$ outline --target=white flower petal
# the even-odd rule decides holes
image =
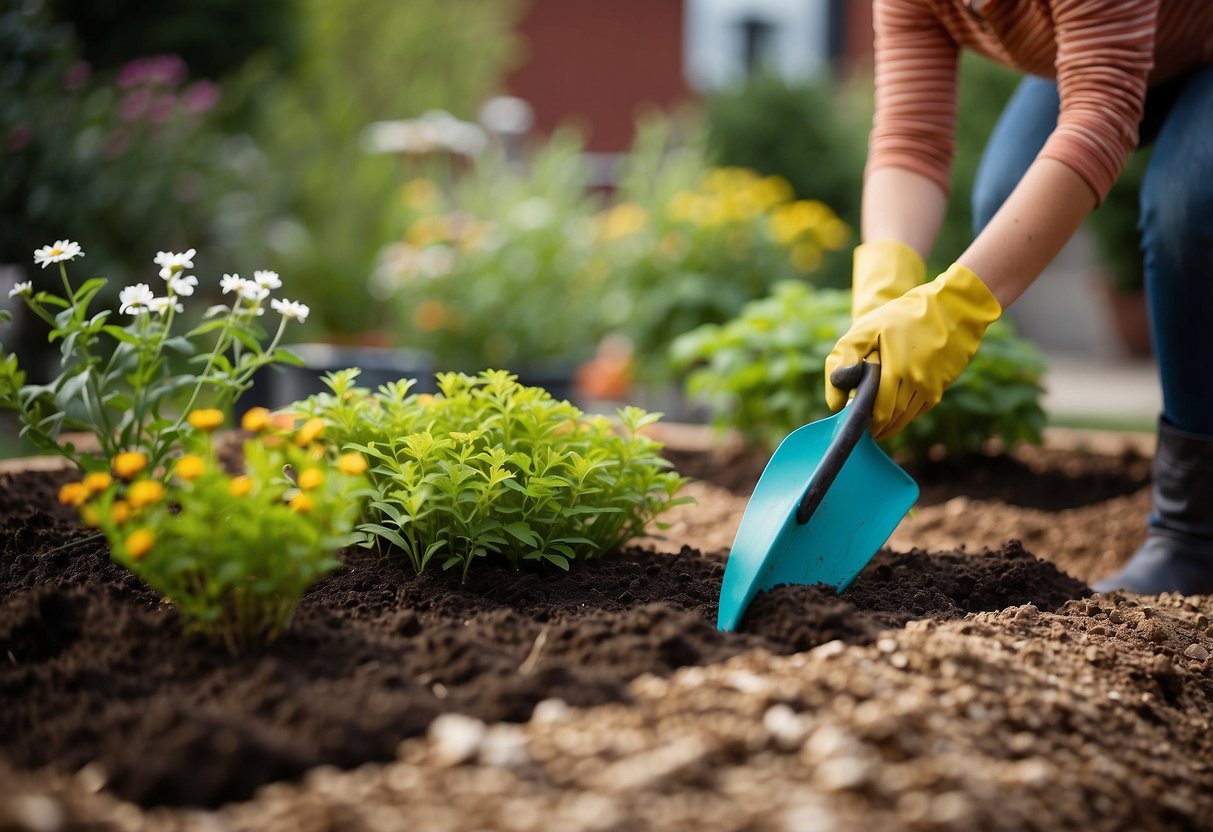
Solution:
[[[156,298],[148,285],[140,283],[123,289],[119,292],[120,314],[139,314],[147,310]]]
[[[70,261],[78,257],[83,257],[84,253],[78,243],[68,240],[58,240],[53,244],[35,250],[34,255],[35,264],[45,268],[53,262],[63,262]]]
[[[271,307],[285,318],[298,320],[301,323],[305,322],[310,312],[310,308],[306,305],[302,303],[283,299],[273,299],[271,302]]]
[[[276,271],[264,270],[258,270],[254,272],[254,279],[257,284],[269,290],[277,289],[281,287],[281,281],[279,275]]]

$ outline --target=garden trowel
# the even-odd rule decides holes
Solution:
[[[866,362],[835,371],[830,378],[836,388],[857,390],[850,403],[839,413],[799,428],[786,437],[767,464],[745,510],[726,565],[719,603],[718,629],[734,631],[755,594],[779,585],[824,583],[840,591],[852,581],[884,543],[919,495],[918,485],[879,448],[868,429],[879,384],[880,364]]]

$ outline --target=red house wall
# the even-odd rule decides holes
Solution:
[[[535,129],[546,134],[562,123],[570,122],[585,131],[590,151],[621,152],[630,148],[636,114],[649,105],[668,109],[692,95],[683,77],[683,0],[532,0],[517,30],[525,50],[520,66],[506,79],[506,91],[527,100],[535,110]]]

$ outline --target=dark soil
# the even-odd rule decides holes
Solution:
[[[791,654],[834,639],[870,643],[881,630],[921,618],[941,620],[1028,603],[1052,611],[1090,590],[1013,543],[986,553],[882,553],[842,596],[814,587],[784,587],[756,599],[740,634],[722,634],[713,627],[724,556],[687,549],[673,556],[636,549],[569,573],[479,568],[465,586],[452,574],[413,575],[402,562],[355,553],[302,601],[294,626],[278,643],[235,657],[199,638],[183,639],[174,609],[111,561],[101,541],[65,543],[88,535],[53,496],[66,475],[28,474],[0,477],[0,756],[19,768],[100,766],[112,792],[139,803],[212,806],[249,797],[262,784],[295,777],[320,763],[346,767],[392,757],[400,740],[423,732],[436,715],[453,710],[489,721],[525,721],[538,701],[556,696],[576,706],[626,699],[625,683],[644,673],[667,675],[679,666],[713,664],[753,648]]]

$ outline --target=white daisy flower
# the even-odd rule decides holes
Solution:
[[[168,289],[173,295],[187,297],[193,295],[198,283],[196,276],[190,275],[178,275],[168,279]]]
[[[301,323],[305,322],[310,312],[310,308],[305,304],[284,299],[271,299],[271,307],[282,315],[285,319],[296,319]]]
[[[135,315],[145,312],[155,298],[148,284],[141,283],[122,289],[119,294],[120,305],[120,313]]]
[[[177,312],[183,312],[184,308],[183,304],[173,302],[172,298],[164,296],[162,297],[153,297],[147,304],[148,308],[153,312],[162,315],[172,308]]]
[[[247,281],[236,274],[224,274],[220,282],[220,287],[223,294],[228,294],[234,292],[239,292],[240,289]]]
[[[54,243],[35,250],[34,255],[35,264],[40,265],[44,268],[54,262],[69,261],[77,257],[83,257],[84,253],[78,243],[67,240],[59,240]]]
[[[237,293],[243,299],[255,303],[259,303],[269,295],[269,290],[253,281],[247,280],[243,280],[241,284],[237,289]]]
[[[25,295],[31,293],[32,289],[32,281],[26,281],[22,282],[17,282],[9,292],[9,298],[11,299],[20,295]]]
[[[185,252],[179,253],[161,251],[157,253],[154,259],[155,264],[161,266],[159,277],[168,280],[183,271],[194,267],[193,260],[197,250],[191,248]]]
[[[258,270],[254,272],[254,279],[257,284],[269,290],[277,289],[281,287],[281,281],[277,272],[269,270]]]

